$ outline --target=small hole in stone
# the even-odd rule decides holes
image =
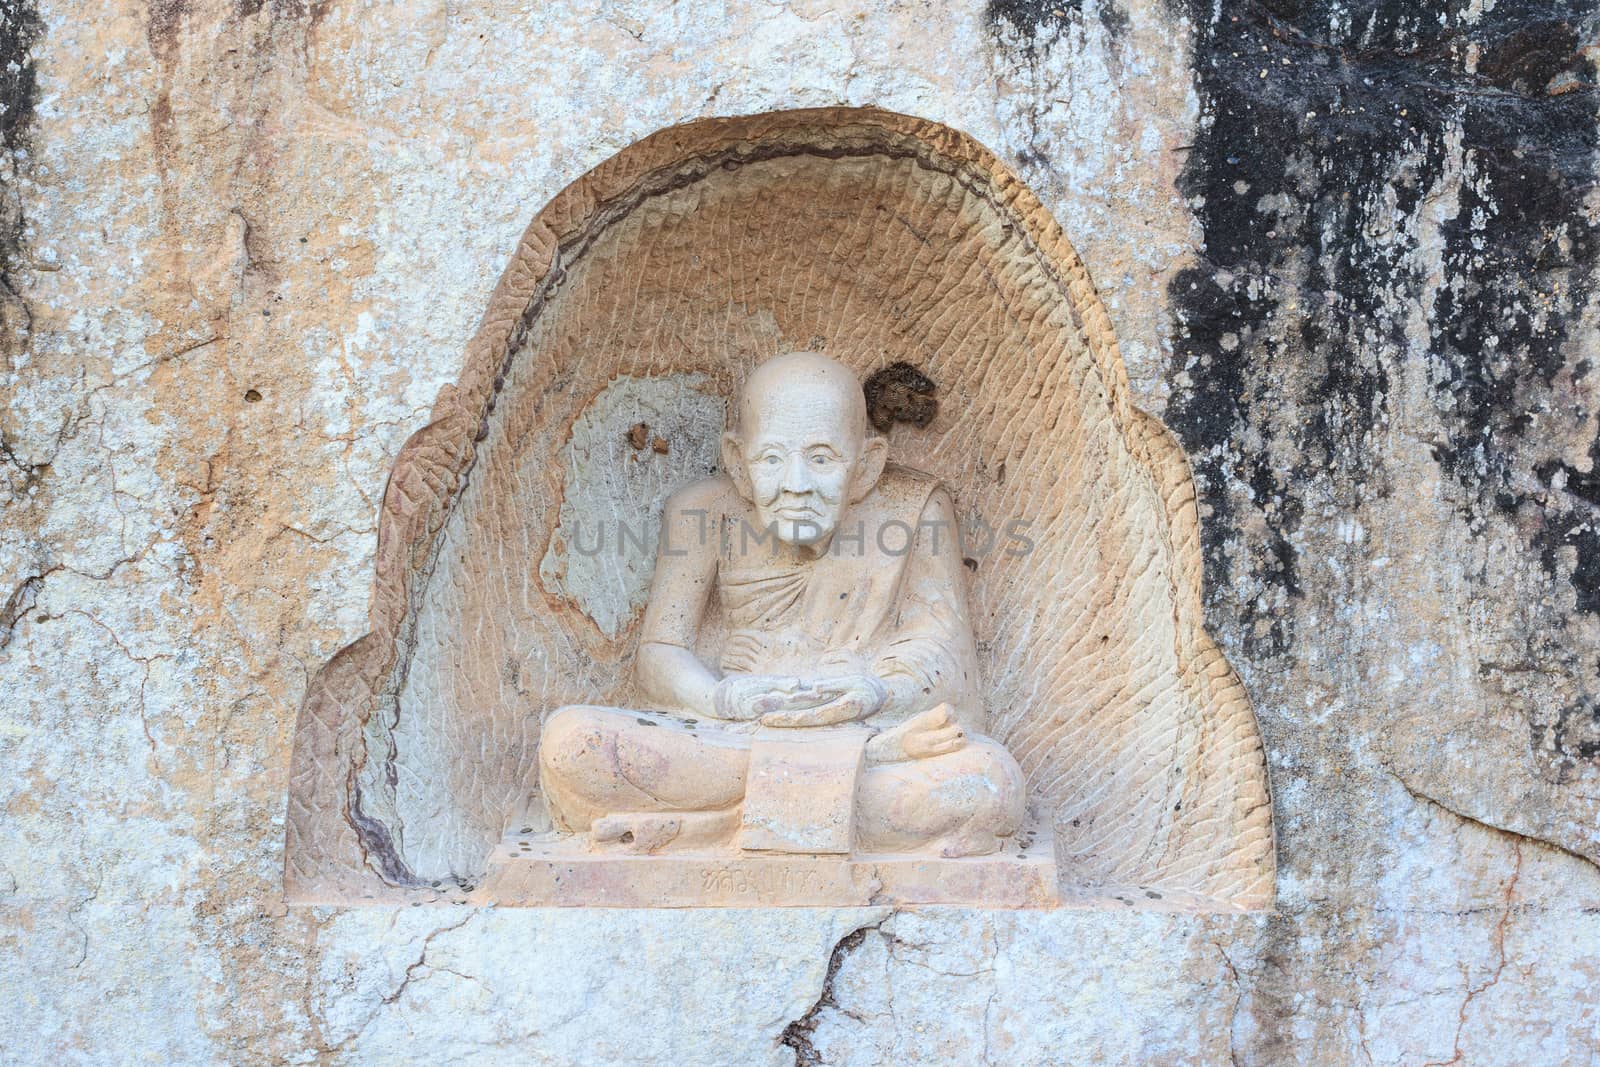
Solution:
[[[631,844],[634,840],[634,834],[630,831],[626,831],[620,836],[619,841],[623,844]]]
[[[254,403],[262,400],[262,394],[257,390],[252,388],[246,391],[243,398],[247,402]]]

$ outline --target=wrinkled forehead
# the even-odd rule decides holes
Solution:
[[[741,438],[748,443],[776,441],[792,448],[822,443],[848,450],[858,449],[865,436],[864,402],[857,387],[846,394],[834,383],[824,380],[794,381],[783,382],[781,388],[752,388],[743,395],[739,413],[739,430]]]

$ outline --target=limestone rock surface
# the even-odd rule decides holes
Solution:
[[[1569,1064],[1599,1057],[1600,504],[1596,23],[1588,5],[1545,0],[1525,4],[1076,2],[719,4],[158,0],[100,5],[16,0],[0,9],[0,390],[0,1061],[90,1063],[738,1063]],[[650,131],[696,117],[837,104],[878,105],[964,129],[1015,168],[1061,222],[1107,301],[1137,403],[1173,428],[1196,470],[1205,540],[1207,621],[1256,705],[1273,785],[1278,841],[1277,910],[1253,916],[981,911],[551,912],[444,907],[288,910],[281,895],[284,806],[294,717],[314,667],[364,630],[383,477],[448,381],[526,221],[567,182]]]

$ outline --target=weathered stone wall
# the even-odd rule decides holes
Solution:
[[[171,0],[96,8],[9,1],[0,10],[0,342],[6,361],[0,447],[0,1062],[458,1062],[1583,1063],[1600,1055],[1600,831],[1600,441],[1596,319],[1600,22],[1580,3],[970,4],[313,4]],[[524,224],[560,186],[645,132],[695,116],[833,103],[876,104],[963,128],[1011,162],[1058,214],[1105,293],[1141,403],[1177,430],[1194,460],[1206,510],[1210,623],[1257,701],[1278,803],[1279,908],[1269,916],[1199,918],[1086,912],[580,912],[284,909],[279,865],[290,734],[308,671],[364,628],[377,502],[392,456],[460,366],[461,351]]]

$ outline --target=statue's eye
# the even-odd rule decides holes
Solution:
[[[781,463],[781,456],[770,453],[762,457],[762,462],[769,466],[774,466]]]
[[[813,464],[819,466],[827,466],[831,461],[830,457],[821,454],[812,457]]]

